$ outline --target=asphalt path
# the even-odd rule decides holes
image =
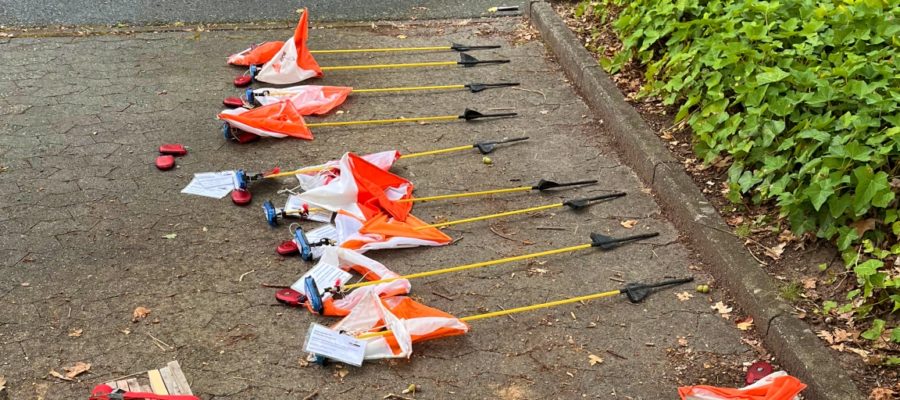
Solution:
[[[251,1],[229,0],[200,0],[194,1],[168,0],[0,0],[0,25],[13,26],[82,25],[101,25],[128,24],[145,25],[177,22],[198,23],[269,21],[289,21],[294,19],[298,8],[309,7],[313,21],[363,21],[413,19],[472,18],[493,15],[487,11],[491,7],[506,5],[523,5],[522,0],[474,0],[454,1],[432,0],[387,0],[375,1],[353,0],[349,1],[321,0],[298,1],[294,0]]]

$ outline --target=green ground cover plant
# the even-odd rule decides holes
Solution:
[[[592,13],[594,18],[609,18],[624,47],[612,58],[601,58],[602,66],[613,73],[632,60],[645,67],[647,82],[641,93],[661,98],[666,104],[679,106],[675,121],[685,121],[693,131],[694,151],[707,163],[725,159],[731,162],[728,175],[730,201],[776,204],[796,235],[810,233],[836,243],[856,284],[840,301],[823,308],[826,313],[851,313],[870,327],[862,336],[874,340],[890,329],[900,305],[900,268],[896,263],[900,254],[900,213],[896,191],[900,190],[900,21],[900,0],[800,0],[794,1],[706,0],[607,0],[579,3],[576,16]],[[890,340],[900,343],[900,329],[893,329]]]

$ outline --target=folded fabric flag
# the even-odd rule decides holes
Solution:
[[[739,400],[793,400],[798,398],[798,394],[807,387],[804,383],[782,371],[778,371],[769,375],[750,385],[739,389],[708,386],[703,385],[683,387],[678,388],[678,392],[682,400],[726,400],[730,399]]]

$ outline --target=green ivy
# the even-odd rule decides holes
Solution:
[[[576,14],[592,13],[603,19],[610,3],[620,11],[612,23],[624,46],[614,58],[600,61],[612,73],[633,59],[646,67],[646,84],[641,93],[660,97],[666,104],[679,106],[675,121],[687,120],[694,133],[694,150],[706,163],[729,156],[734,160],[727,174],[731,201],[775,202],[797,235],[808,232],[836,242],[857,279],[859,290],[852,292],[853,310],[864,316],[875,308],[891,313],[900,308],[900,276],[881,260],[900,253],[876,254],[875,248],[895,243],[900,230],[897,195],[900,148],[900,0],[804,0],[762,1],[740,0],[609,0],[581,4]],[[878,243],[862,260],[854,258],[862,238]],[[872,218],[877,227],[861,234],[853,223]]]

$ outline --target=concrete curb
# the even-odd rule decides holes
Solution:
[[[753,317],[767,347],[784,367],[809,387],[803,394],[810,399],[865,399],[863,395],[825,347],[805,323],[791,316],[791,307],[777,296],[778,286],[751,256],[695,185],[691,179],[642,118],[626,101],[616,86],[547,2],[531,1],[524,14],[541,34],[543,40],[557,57],[564,70],[599,119],[603,119],[612,133],[622,158],[652,190],[664,211],[700,254],[712,273],[736,298],[741,307]]]

